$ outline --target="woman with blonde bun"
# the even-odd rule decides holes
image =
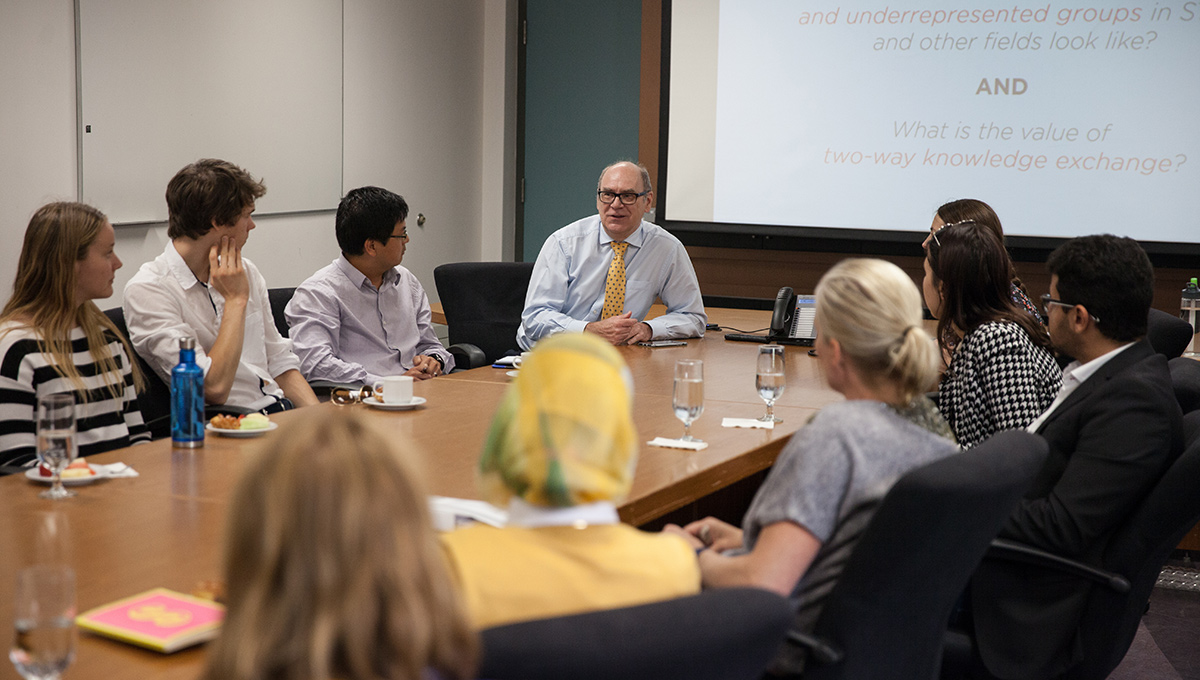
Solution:
[[[228,606],[220,637],[210,652],[204,677],[210,680],[463,680],[474,677],[477,644],[441,557],[432,525],[425,491],[409,445],[374,430],[362,417],[343,410],[316,410],[303,419],[293,419],[245,467],[230,505],[225,567]]]
[[[937,379],[938,347],[922,326],[921,297],[911,279],[895,265],[875,259],[847,259],[822,276],[816,290],[817,355],[828,385],[845,396],[845,401],[828,405],[792,437],[753,500],[740,529],[711,517],[669,531],[681,533],[700,551],[698,557],[705,588],[751,586],[773,590],[789,598],[797,611],[792,628],[810,633],[856,542],[872,518],[876,506],[898,478],[910,470],[959,451],[945,423],[924,394]],[[803,670],[803,652],[787,645],[773,663],[771,673],[789,675]]]
[[[479,465],[484,499],[509,510],[509,523],[503,530],[479,524],[445,534],[443,543],[476,626],[482,628],[518,621],[641,604],[699,592],[700,576],[694,552],[679,536],[642,532],[619,521],[615,504],[630,491],[639,441],[632,423],[631,379],[619,352],[597,335],[579,333],[555,335],[540,341],[524,362],[495,415]]]

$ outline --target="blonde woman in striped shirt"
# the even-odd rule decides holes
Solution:
[[[0,463],[11,465],[32,461],[36,452],[34,413],[38,397],[56,393],[73,393],[76,401],[77,439],[80,455],[89,455],[150,440],[136,398],[142,379],[127,341],[91,300],[111,297],[115,271],[123,265],[114,252],[115,230],[99,210],[83,204],[62,202],[45,205],[34,214],[27,228],[11,297],[0,313]]]

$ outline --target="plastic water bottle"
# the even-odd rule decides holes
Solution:
[[[1200,331],[1198,324],[1198,312],[1200,312],[1200,288],[1197,284],[1198,279],[1194,276],[1182,291],[1181,308],[1181,318],[1193,327],[1193,338],[1182,355],[1191,357],[1200,356],[1197,350],[1196,334]]]
[[[173,448],[198,448],[203,446],[205,421],[204,412],[204,371],[195,363],[195,339],[190,338],[180,338],[180,362],[171,372],[171,428]]]

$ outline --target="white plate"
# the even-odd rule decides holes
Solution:
[[[519,371],[517,370],[511,370],[506,372],[507,376],[515,378],[519,375]]]
[[[363,400],[363,403],[373,408],[384,410],[410,410],[426,403],[426,399],[415,395],[409,403],[398,403],[392,404],[379,401],[374,397],[369,397]]]
[[[206,425],[206,431],[212,433],[222,436],[237,438],[247,438],[259,436],[273,430],[277,429],[278,425],[274,422],[270,422],[267,428],[248,429],[244,430],[240,429],[226,429],[214,427],[211,422]]]
[[[96,474],[88,477],[72,478],[63,478],[62,482],[64,486],[70,486],[87,485],[108,477],[97,466],[89,464],[89,468]],[[27,470],[25,474],[26,478],[37,483],[51,484],[53,480],[53,476],[41,476],[39,472],[39,466],[35,466]]]

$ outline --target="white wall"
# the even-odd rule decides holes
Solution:
[[[73,3],[69,0],[0,0],[0,244],[0,295],[5,301],[9,297],[25,227],[37,207],[52,200],[74,200],[76,196],[75,68]]]
[[[409,233],[411,238],[404,264],[423,282],[432,300],[437,299],[431,270],[441,262],[512,259],[515,116],[515,0],[443,0],[436,2],[389,0],[344,0],[344,90],[328,95],[342,98],[344,109],[343,190],[374,183],[403,194],[410,204]],[[0,298],[9,297],[24,229],[32,212],[50,200],[77,200],[77,168],[74,21],[73,0],[0,0],[0,244]],[[331,211],[296,215],[260,216],[245,250],[273,287],[294,286],[338,255]],[[114,298],[96,302],[102,309],[120,304],[120,290],[141,264],[160,254],[167,240],[165,225],[117,227],[117,252],[126,264],[117,274]],[[417,227],[417,212],[428,217],[425,226]],[[272,177],[264,177],[269,192]]]

